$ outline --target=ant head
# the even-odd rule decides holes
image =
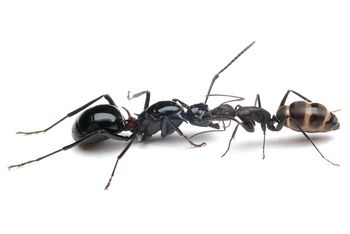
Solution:
[[[214,125],[210,119],[210,111],[208,105],[204,103],[198,103],[200,104],[195,104],[188,107],[188,109],[186,113],[186,118],[192,125],[204,127],[210,127],[214,128],[219,129],[219,124],[215,123]]]

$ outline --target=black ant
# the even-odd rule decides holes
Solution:
[[[302,95],[292,90],[288,90],[282,100],[275,115],[271,116],[269,112],[262,108],[259,94],[257,95],[254,106],[244,106],[238,105],[234,108],[230,105],[224,103],[211,111],[208,120],[215,121],[219,121],[232,120],[238,123],[235,128],[230,139],[227,150],[225,152],[222,156],[226,154],[230,148],[231,143],[235,136],[239,126],[241,126],[248,132],[254,132],[255,121],[260,124],[264,135],[263,142],[263,160],[265,157],[265,141],[266,129],[273,131],[280,131],[284,126],[291,129],[302,133],[310,142],[324,159],[335,166],[339,166],[339,164],[333,163],[323,155],[306,133],[326,132],[339,129],[340,125],[337,118],[334,113],[328,111],[324,105],[318,103],[314,103],[310,100]],[[289,105],[285,105],[288,96],[291,92],[300,97],[304,101],[298,101],[294,102]]]
[[[119,161],[137,138],[139,142],[146,140],[156,133],[160,131],[162,138],[176,132],[187,140],[192,146],[199,147],[205,145],[205,142],[197,144],[192,141],[178,128],[184,121],[196,126],[207,127],[218,129],[220,128],[219,124],[208,120],[210,111],[206,102],[193,105],[190,106],[177,99],[170,101],[160,101],[150,106],[150,91],[142,91],[131,96],[128,92],[128,98],[131,99],[146,94],[144,109],[136,118],[133,118],[127,109],[123,107],[129,117],[125,119],[112,99],[108,94],[100,96],[75,110],[69,113],[64,117],[49,127],[44,130],[29,132],[17,132],[17,134],[24,134],[26,135],[46,132],[67,118],[75,115],[85,109],[73,124],[72,133],[75,142],[39,158],[18,164],[9,166],[9,169],[13,168],[17,168],[33,162],[36,162],[53,155],[59,152],[64,151],[81,144],[90,144],[97,143],[110,138],[115,140],[129,142],[118,156],[111,174],[105,189],[109,187]],[[217,77],[240,56],[256,42],[252,42],[230,62],[227,66],[213,77]],[[104,97],[110,104],[99,105],[86,109],[91,105]],[[126,136],[119,134],[125,131],[130,131],[132,135]],[[243,98],[232,96],[238,100],[243,100]],[[213,81],[209,89],[211,89]]]

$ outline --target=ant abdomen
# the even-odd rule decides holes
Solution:
[[[123,117],[120,112],[116,106],[108,105],[98,105],[84,111],[76,120],[73,125],[72,130],[72,136],[76,141],[96,131],[104,129],[109,131],[112,133],[119,133],[123,131]],[[104,135],[100,134],[96,134],[96,135],[92,137],[85,140],[82,144],[86,144],[95,143],[108,139],[108,137]]]
[[[332,112],[328,111],[324,105],[317,103],[310,103],[303,101],[292,102],[289,106],[286,105],[279,107],[278,111],[276,116],[280,121],[286,119],[285,126],[291,129],[297,131],[301,131],[296,124],[297,124],[301,127],[303,131],[312,133],[319,132],[326,132],[339,129],[340,125],[336,116]],[[290,119],[291,117],[294,121],[294,122]]]

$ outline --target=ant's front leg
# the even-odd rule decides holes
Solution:
[[[267,123],[267,128],[271,131],[279,131],[283,128],[287,121],[287,119],[286,118],[280,121],[280,119],[279,121],[275,115],[272,116],[274,117],[272,117],[270,122]],[[277,126],[273,125],[276,123],[277,123]]]
[[[237,119],[233,118],[232,120],[236,122],[237,122],[237,124],[233,132],[229,141],[228,146],[226,150],[222,155],[221,157],[224,157],[227,153],[229,150],[231,146],[231,144],[233,140],[234,139],[237,132],[239,126],[241,126],[248,132],[254,132],[254,125],[253,123],[248,121],[246,122],[239,122]]]
[[[169,118],[165,116],[161,126],[162,136],[164,136],[168,135],[167,124],[169,124],[179,135],[183,137],[192,145],[196,147],[201,147],[206,145],[205,141],[200,144],[197,144],[195,143],[188,137],[184,134],[183,133]]]
[[[105,98],[108,102],[111,105],[116,106],[115,102],[112,99],[108,94],[104,94],[106,95],[102,95],[95,99],[82,106],[75,110],[69,113],[64,117],[59,120],[47,128],[43,130],[28,132],[22,132],[20,131],[15,134],[22,134],[27,135],[41,133],[46,132],[64,120],[69,117],[71,117],[83,110],[102,98]]]
[[[287,119],[286,118],[281,120],[278,120],[276,116],[277,115],[273,115],[271,119],[269,120],[271,121],[266,122],[266,125],[269,130],[272,131],[276,132],[281,130],[284,126],[287,121]],[[275,127],[276,122],[277,124]]]

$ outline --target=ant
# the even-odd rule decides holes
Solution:
[[[83,111],[73,124],[72,133],[75,142],[65,146],[60,149],[38,158],[21,163],[9,166],[9,169],[21,167],[28,164],[42,160],[59,152],[67,150],[81,144],[94,144],[102,141],[108,139],[127,142],[126,146],[118,156],[107,184],[105,187],[106,191],[110,185],[118,163],[136,139],[141,142],[146,140],[156,133],[161,132],[161,136],[164,137],[176,132],[185,139],[192,145],[196,147],[205,146],[205,142],[198,144],[194,143],[181,131],[179,127],[184,121],[196,126],[213,128],[218,129],[220,128],[219,124],[208,120],[210,111],[208,105],[206,104],[208,97],[206,98],[205,103],[199,103],[190,106],[177,99],[173,99],[173,101],[159,101],[150,106],[150,91],[142,91],[131,96],[129,91],[128,99],[136,98],[142,95],[146,95],[143,111],[135,119],[125,107],[122,108],[129,114],[127,119],[124,118],[114,101],[108,94],[102,95],[73,111],[44,130],[29,132],[17,132],[17,134],[22,134],[27,135],[41,133],[48,131],[67,118],[71,117],[82,111]],[[215,79],[235,61],[239,57],[256,42],[252,42],[230,62],[227,66],[214,76]],[[106,99],[109,104],[103,104],[87,108],[102,98]],[[131,132],[130,136],[119,135],[126,130]],[[229,96],[237,98],[237,100],[243,100],[243,98],[234,96]],[[214,82],[211,83],[209,90],[210,91]]]
[[[307,133],[327,132],[339,129],[340,125],[337,118],[333,112],[328,111],[324,105],[318,103],[314,103],[310,100],[297,92],[288,89],[282,100],[275,115],[271,116],[269,112],[261,107],[261,103],[259,93],[256,97],[254,106],[245,106],[237,105],[234,109],[231,105],[223,104],[212,110],[208,119],[208,120],[217,121],[234,120],[237,124],[229,141],[227,149],[222,156],[223,157],[229,151],[231,143],[235,136],[239,126],[241,126],[248,132],[254,132],[255,123],[260,123],[263,133],[263,160],[265,157],[265,141],[266,129],[273,131],[279,131],[284,127],[300,132],[304,135],[324,159],[333,165],[339,166],[339,164],[334,163],[325,157],[307,134]],[[289,105],[285,104],[290,93],[293,93],[304,100],[293,102]]]

